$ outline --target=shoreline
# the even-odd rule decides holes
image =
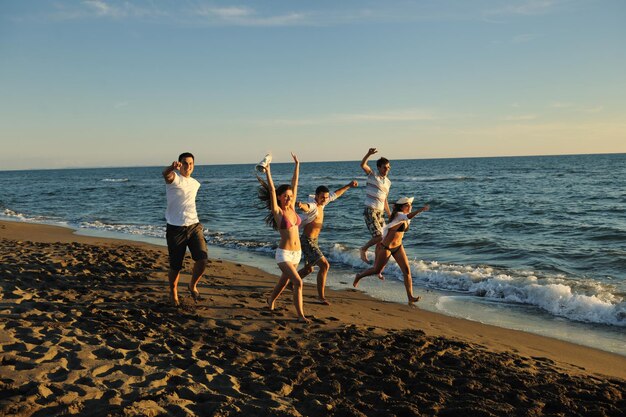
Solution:
[[[106,415],[94,405],[118,407],[127,415],[161,409],[171,412],[177,401],[192,411],[195,403],[213,403],[222,412],[230,407],[253,413],[255,407],[271,407],[285,411],[282,415],[326,415],[331,410],[354,409],[367,414],[420,402],[420,413],[431,414],[442,409],[482,409],[495,414],[511,413],[511,407],[541,404],[546,413],[550,404],[580,416],[601,405],[606,415],[617,415],[626,397],[626,358],[620,355],[519,331],[500,328],[380,300],[354,290],[327,290],[330,307],[317,304],[315,287],[307,284],[304,291],[305,311],[313,323],[298,325],[288,291],[279,298],[276,311],[268,311],[264,298],[278,278],[251,266],[213,259],[198,288],[204,300],[194,306],[183,288],[189,278],[189,259],[181,275],[182,311],[167,305],[167,248],[140,242],[77,235],[70,229],[56,226],[0,221],[2,275],[0,345],[2,349],[2,375],[0,408],[5,414],[32,415],[45,408],[53,414],[73,411],[93,415]],[[593,393],[594,403],[575,401],[577,392]],[[354,386],[356,376],[382,387]],[[139,400],[143,408],[131,413]],[[446,383],[428,380],[446,377]],[[329,398],[339,390],[342,398]]]
[[[395,330],[412,328],[416,325],[431,335],[461,337],[471,342],[483,344],[491,348],[502,350],[509,349],[523,351],[528,348],[527,356],[550,355],[553,360],[576,363],[579,355],[585,357],[594,356],[593,360],[584,362],[581,368],[604,374],[626,379],[626,357],[618,354],[521,331],[503,328],[425,310],[410,308],[404,305],[376,299],[356,290],[335,290],[328,288],[329,298],[351,300],[365,304],[363,311],[353,311],[350,315],[356,322],[347,324],[368,325],[368,320],[372,320],[371,324]],[[4,221],[0,221],[0,238],[48,243],[59,242],[65,243],[108,244],[122,244],[161,251],[167,255],[167,248],[153,244],[129,240],[94,237],[76,234],[72,229],[59,226]],[[307,305],[313,308],[313,314],[324,313],[331,313],[337,302],[326,308],[310,303],[315,296],[315,290],[311,284],[306,284]],[[278,277],[250,266],[273,285]],[[220,260],[218,262],[241,268],[245,265]],[[625,366],[615,370],[615,360],[621,360]],[[189,275],[183,271],[181,275],[181,285],[185,283],[183,278]],[[279,302],[286,303],[286,294],[280,297]],[[413,312],[419,312],[419,317],[406,316]],[[205,275],[211,275],[210,265]],[[404,316],[407,320],[394,320]],[[179,285],[179,289],[183,294],[184,288]],[[205,278],[199,282],[201,287]],[[517,344],[524,346],[521,350]],[[575,355],[570,358],[570,353]]]

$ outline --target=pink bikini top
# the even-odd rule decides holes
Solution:
[[[284,214],[282,218],[280,225],[280,229],[288,229],[294,226],[299,226],[301,223],[301,217],[296,214],[297,219],[295,224],[292,224],[289,220]]]

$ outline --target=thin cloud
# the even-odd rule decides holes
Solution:
[[[574,107],[574,104],[569,102],[553,102],[550,106],[550,107],[555,108],[570,108]]]
[[[254,9],[247,7],[212,7],[202,6],[194,10],[192,14],[205,18],[210,23],[215,23],[230,24],[242,26],[282,26],[293,25],[305,22],[307,14],[303,13],[292,12],[284,14],[272,15],[265,16]]]
[[[535,34],[522,34],[516,36],[512,39],[512,43],[515,44],[527,43],[537,38],[539,36]]]
[[[593,114],[597,113],[601,113],[604,109],[604,107],[602,106],[595,106],[597,107],[585,108],[581,109],[582,112],[589,113],[593,113]]]
[[[522,115],[510,115],[504,118],[505,121],[525,121],[536,120],[538,116],[534,114],[526,114]]]
[[[429,121],[437,119],[432,113],[417,109],[402,110],[370,113],[336,114],[317,118],[297,119],[276,119],[263,121],[260,123],[264,125],[287,126],[300,126],[341,124],[364,123],[371,123],[406,122]]]
[[[569,110],[573,112],[589,113],[594,114],[600,113],[604,110],[604,106],[600,105],[591,106],[587,105],[582,105],[569,102],[554,102],[549,105],[550,108],[566,110]]]
[[[64,20],[73,20],[89,18],[106,18],[115,19],[138,18],[167,16],[168,13],[155,7],[140,7],[129,2],[118,4],[103,0],[84,0],[79,3],[67,5],[59,3],[55,4],[56,9],[51,16],[53,19]]]
[[[172,2],[94,0],[84,0],[77,2],[59,0],[53,3],[54,11],[46,17],[58,20],[71,20],[95,18],[122,19],[159,19],[161,23],[218,25],[227,26],[332,26],[370,22],[387,22],[453,21],[483,19],[485,15],[481,10],[464,1],[454,0],[446,0],[432,4],[428,2],[409,2],[395,1],[370,3],[367,7],[349,5],[342,2],[320,5],[315,2],[254,3],[244,0],[237,4],[218,0],[204,1],[188,0]],[[549,7],[555,0],[534,0],[515,6],[509,6],[499,10],[486,12],[488,15],[511,14],[530,14]]]
[[[555,0],[525,0],[525,1],[513,3],[501,8],[488,10],[484,13],[488,16],[517,15],[527,16],[544,14],[551,11],[559,2]]]

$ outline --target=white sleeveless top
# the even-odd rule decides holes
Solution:
[[[175,177],[171,184],[166,184],[167,207],[165,217],[168,224],[175,226],[188,226],[199,222],[196,207],[196,198],[197,192],[200,187],[200,183],[193,178],[181,176],[178,172],[174,171]]]

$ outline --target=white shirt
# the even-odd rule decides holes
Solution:
[[[315,195],[309,195],[307,203],[309,207],[309,211],[304,213],[300,214],[301,222],[300,228],[302,228],[316,219],[318,212],[318,205],[315,200]],[[338,196],[333,192],[329,192],[329,203],[336,200]]]
[[[385,206],[384,203],[389,193],[391,182],[388,178],[377,175],[372,172],[372,173],[367,176],[365,206],[381,211],[384,211]]]
[[[193,178],[181,176],[178,172],[174,171],[175,176],[174,181],[166,186],[167,207],[165,217],[168,224],[175,226],[187,226],[199,223],[196,208],[196,198],[197,192],[200,187],[200,183]]]

